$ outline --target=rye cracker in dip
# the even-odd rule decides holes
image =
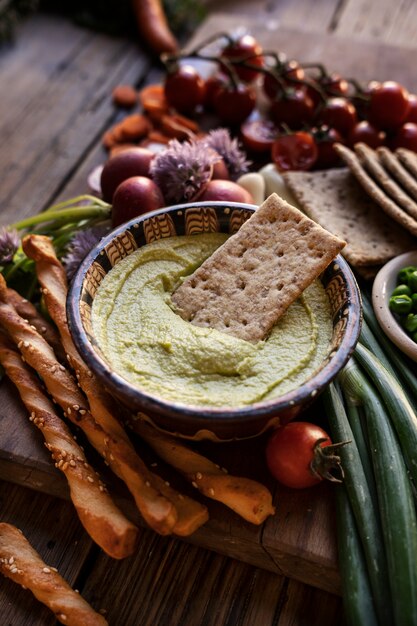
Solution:
[[[212,233],[171,237],[145,245],[122,260],[106,275],[95,296],[92,312],[93,332],[100,348],[115,372],[146,393],[166,400],[194,406],[219,407],[241,407],[265,400],[276,398],[297,387],[313,375],[326,357],[332,335],[332,322],[329,301],[321,282],[315,279],[286,309],[264,339],[249,341],[214,328],[195,325],[179,315],[172,300],[172,295],[180,284],[227,242],[238,236],[241,229],[232,237],[222,233]],[[299,254],[298,266],[308,271],[307,254]],[[266,265],[262,274],[262,281],[270,272],[270,266]],[[312,221],[291,207],[302,219],[298,222]],[[340,249],[344,243],[334,237]],[[275,240],[275,245],[284,245],[282,241]],[[329,241],[327,232],[324,238],[328,246]]]

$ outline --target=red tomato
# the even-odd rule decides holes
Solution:
[[[352,146],[357,143],[362,142],[371,147],[376,148],[383,145],[385,142],[386,136],[385,132],[377,128],[365,119],[354,126],[349,136],[349,144]]]
[[[282,171],[293,170],[308,170],[313,166],[317,159],[318,153],[317,146],[313,137],[310,133],[300,131],[290,134],[281,136],[275,140],[272,146],[271,153],[272,159],[276,165],[278,170]]]
[[[413,94],[410,94],[408,99],[409,101],[410,107],[407,115],[406,122],[410,122],[417,123],[417,95]]]
[[[369,108],[369,121],[378,127],[385,129],[394,129],[400,126],[405,120],[408,114],[410,106],[408,91],[401,85],[393,81],[387,81],[374,89],[371,93]]]
[[[326,447],[332,443],[328,434],[321,428],[313,424],[305,422],[291,422],[275,431],[269,440],[266,449],[266,458],[268,467],[272,475],[281,483],[289,487],[300,489],[310,487],[321,482],[323,478],[312,470],[311,465],[315,457],[315,446]]]
[[[334,128],[322,127],[317,129],[313,129],[313,135],[317,145],[318,154],[317,159],[314,165],[314,169],[326,169],[338,165],[340,158],[334,148],[334,143],[344,143],[344,140],[340,133]]]
[[[236,89],[232,86],[224,86],[219,88],[215,94],[213,100],[213,106],[216,113],[222,122],[233,126],[240,125],[250,114],[254,110],[256,102],[256,96],[255,92],[251,87],[244,84],[239,84]]]
[[[278,136],[279,130],[271,120],[257,119],[253,120],[251,119],[244,122],[241,127],[241,135],[242,141],[247,149],[257,152],[261,152],[270,150],[274,141]]]
[[[390,146],[394,149],[401,148],[405,148],[412,151],[417,152],[417,124],[410,122],[404,124],[397,130],[395,134],[392,138],[390,142]]]
[[[289,81],[301,81],[305,79],[305,71],[296,60],[290,60],[285,63],[282,71],[283,77]]]
[[[340,132],[343,136],[347,137],[356,123],[357,121],[357,113],[353,104],[344,98],[337,97],[333,98],[330,98],[320,112],[318,116],[321,123],[333,128]]]
[[[320,78],[318,82],[322,88],[328,95],[335,96],[340,96],[342,97],[347,95],[349,90],[349,84],[341,75],[336,73],[331,73],[333,74],[326,75]]]
[[[194,67],[190,65],[182,65],[176,70],[168,74],[165,80],[164,91],[168,103],[178,111],[182,113],[192,113],[198,105],[203,104],[205,97],[205,83]]]
[[[271,103],[270,114],[275,123],[280,124],[285,124],[294,129],[300,128],[305,124],[312,120],[314,113],[314,103],[308,94],[306,88],[297,88],[294,89],[290,88],[281,94]]]
[[[261,67],[263,66],[262,48],[252,35],[245,34],[232,43],[226,46],[221,52],[221,56],[234,60],[247,59],[249,64]],[[240,79],[246,82],[251,82],[257,77],[258,73],[256,70],[235,65],[234,66],[235,70]]]
[[[213,104],[215,96],[219,90],[221,88],[226,86],[230,83],[230,79],[223,73],[219,72],[209,77],[206,81],[206,88],[205,93],[204,106],[207,110],[212,111],[213,109]]]

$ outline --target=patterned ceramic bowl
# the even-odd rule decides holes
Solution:
[[[150,395],[130,383],[113,370],[102,354],[93,334],[91,319],[92,306],[97,289],[106,274],[125,257],[146,244],[162,238],[167,238],[177,235],[206,233],[219,231],[232,234],[250,217],[256,207],[236,203],[202,202],[165,208],[142,216],[118,228],[102,240],[85,259],[72,283],[67,306],[70,328],[77,347],[87,363],[113,394],[130,409],[145,416],[157,426],[171,433],[195,439],[208,438],[221,440],[252,437],[278,424],[293,418],[334,378],[347,361],[356,344],[360,332],[361,316],[360,297],[354,276],[344,259],[338,256],[320,277],[329,299],[333,322],[333,337],[326,357],[312,377],[297,388],[277,398],[238,408],[210,408],[184,405]]]

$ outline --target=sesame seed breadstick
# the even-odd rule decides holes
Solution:
[[[89,410],[88,403],[72,377],[63,365],[58,362],[52,349],[43,338],[29,323],[22,319],[7,301],[7,290],[4,278],[0,274],[0,324],[16,344],[26,362],[38,372],[50,394],[63,410],[66,417],[83,430],[90,442],[106,460],[114,472],[125,482],[132,494],[139,510],[149,526],[161,534],[167,534],[171,532],[177,517],[174,505],[151,484],[151,475],[142,461],[135,453],[133,447],[124,440],[115,437],[95,421]]]
[[[16,527],[6,523],[0,523],[0,570],[4,575],[32,592],[37,599],[53,611],[58,621],[69,626],[104,626],[108,623],[103,616],[94,611],[92,607],[85,601],[79,593],[75,592],[54,568],[47,566],[40,556]]]
[[[49,314],[56,325],[71,368],[75,371],[78,381],[88,400],[91,412],[96,420],[102,423],[104,420],[106,431],[128,442],[126,432],[115,417],[120,411],[120,407],[106,391],[81,358],[75,346],[69,331],[66,312],[66,300],[68,289],[65,270],[56,255],[52,242],[48,237],[37,235],[27,235],[22,242],[22,246],[25,253],[29,258],[35,261],[38,280],[40,284],[46,306]]]
[[[134,431],[142,437],[160,458],[180,472],[191,484],[207,497],[223,503],[249,522],[256,524],[262,524],[268,516],[274,514],[275,510],[272,504],[272,496],[267,488],[254,480],[229,475],[217,465],[202,455],[192,450],[181,441],[162,433],[139,419],[131,420],[130,425]]]
[[[70,334],[68,324],[66,312],[66,301],[68,289],[65,270],[56,255],[51,238],[39,235],[27,235],[22,242],[23,249],[27,256],[35,261],[38,280],[41,286],[46,306],[49,314],[56,324],[71,367],[75,370],[79,384],[87,397],[93,417],[106,431],[123,440],[130,446],[130,442],[123,428],[114,416],[121,411],[119,407],[86,365],[79,354]],[[164,481],[153,473],[148,473],[147,480],[167,498],[174,503],[177,513],[177,520],[172,530],[175,534],[182,535],[190,534],[207,520],[208,516],[206,507],[180,494],[166,485]]]
[[[83,526],[94,541],[108,554],[114,558],[123,558],[132,554],[136,546],[139,531],[123,514],[113,502],[106,489],[94,470],[88,463],[83,451],[74,439],[70,430],[57,414],[53,404],[44,392],[40,379],[23,361],[14,346],[4,335],[0,333],[0,362],[9,378],[16,386],[23,402],[30,413],[30,421],[42,432],[46,447],[50,451],[56,467],[64,473],[69,485],[71,498]]]
[[[35,306],[28,300],[24,298],[16,291],[10,288],[7,289],[8,300],[14,307],[21,317],[28,320],[29,323],[35,327],[37,331],[41,334],[53,349],[56,355],[61,362],[65,359],[65,355],[59,335],[57,331],[52,324],[47,321],[37,310]]]

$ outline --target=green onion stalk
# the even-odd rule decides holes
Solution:
[[[96,241],[93,236],[94,229],[99,230],[104,234],[104,228],[110,225],[110,221],[112,206],[99,198],[88,194],[84,194],[55,204],[38,214],[22,219],[3,228],[0,233],[0,270],[9,285],[15,288],[26,298],[33,300],[36,284],[34,276],[34,263],[26,257],[22,249],[21,240],[27,233],[33,233],[48,236],[52,239],[57,255],[61,259],[67,254],[72,244],[81,233],[91,233],[91,248]],[[76,259],[72,258],[74,267]],[[81,257],[76,260],[81,263]]]

